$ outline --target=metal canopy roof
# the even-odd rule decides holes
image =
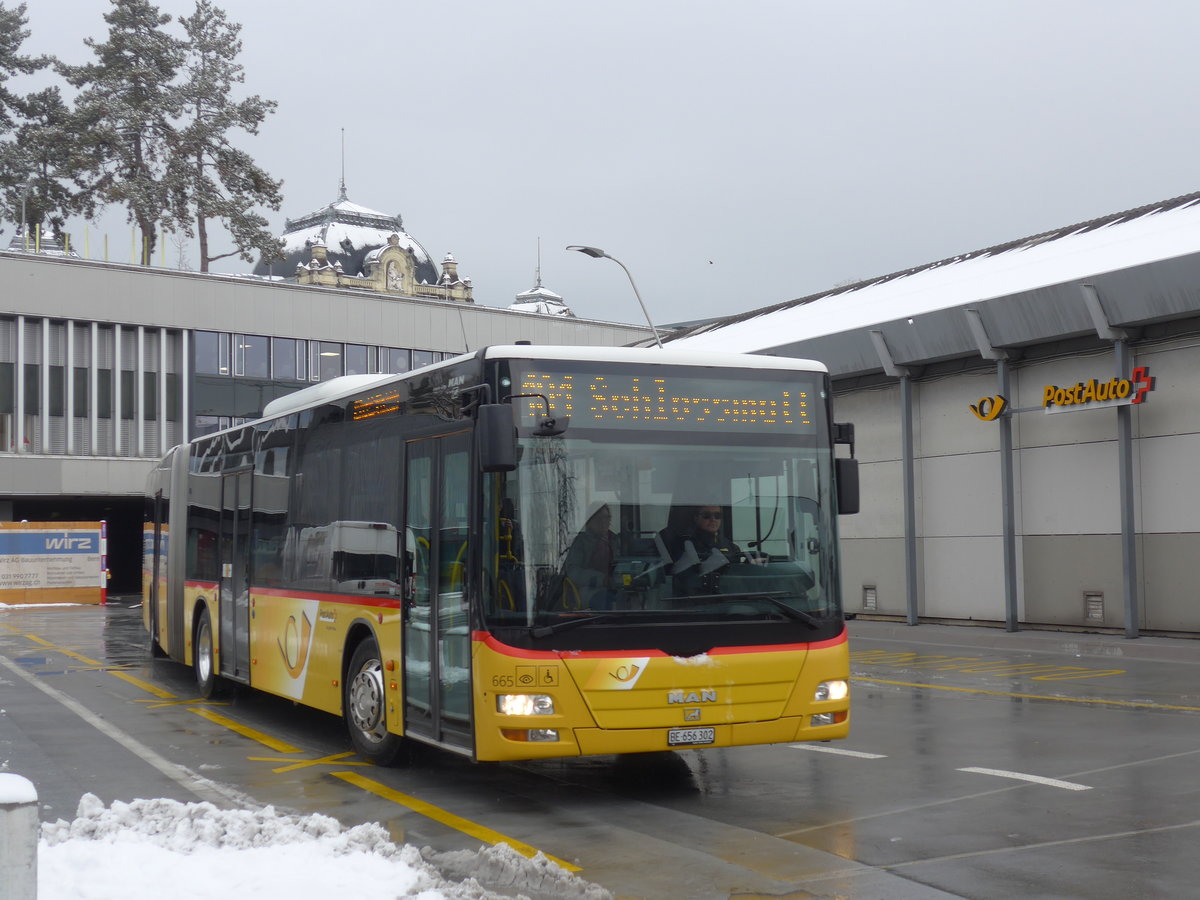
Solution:
[[[819,359],[827,364],[835,380],[884,374],[878,343],[878,331],[894,364],[912,370],[940,371],[982,364],[989,345],[1011,357],[1043,355],[1063,347],[1107,346],[1098,333],[1106,324],[1132,333],[1162,335],[1200,329],[1200,192],[829,291],[701,325],[671,335],[669,340],[687,346]],[[974,327],[970,310],[979,311]]]

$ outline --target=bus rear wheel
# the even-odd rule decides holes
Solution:
[[[217,676],[215,670],[215,661],[214,642],[210,616],[207,609],[202,609],[196,624],[193,645],[193,670],[198,691],[203,698],[211,698],[217,691]]]
[[[356,646],[344,681],[343,696],[344,717],[352,744],[360,755],[379,765],[392,765],[398,760],[403,748],[403,739],[387,730],[385,687],[381,656],[376,639],[372,637],[363,640]]]

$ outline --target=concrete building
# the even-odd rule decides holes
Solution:
[[[112,590],[139,589],[142,495],[151,462],[178,442],[259,415],[268,401],[309,384],[343,374],[400,372],[489,344],[515,342],[621,345],[646,337],[645,327],[516,312],[477,305],[452,265],[438,270],[425,256],[442,296],[414,287],[415,296],[386,288],[387,264],[419,256],[399,240],[376,247],[357,247],[368,266],[373,252],[384,273],[384,291],[358,277],[341,287],[323,287],[320,278],[304,284],[111,264],[14,250],[0,253],[0,282],[5,288],[0,310],[0,520],[109,520]]]
[[[1200,634],[1200,589],[1191,566],[1200,555],[1200,480],[1193,475],[1200,442],[1200,194],[1192,194],[682,330],[672,337],[682,346],[815,358],[827,363],[833,376],[836,418],[856,424],[863,513],[840,520],[844,566],[843,597],[847,610],[920,621],[985,621],[1006,626],[1120,630],[1130,637],[1149,632]]]

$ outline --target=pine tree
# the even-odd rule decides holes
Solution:
[[[228,22],[225,12],[208,0],[198,0],[194,13],[180,20],[187,36],[187,55],[183,66],[184,80],[180,88],[183,122],[174,146],[168,179],[172,189],[172,219],[190,236],[198,236],[200,271],[205,272],[212,261],[236,255],[249,262],[258,254],[267,259],[281,258],[280,241],[272,235],[265,217],[254,211],[254,207],[280,208],[282,182],[272,179],[248,154],[231,144],[231,133],[239,130],[255,136],[266,116],[274,111],[277,103],[254,95],[238,102],[232,99],[234,86],[244,82],[243,66],[236,61],[243,47],[239,35],[242,25]],[[207,221],[217,219],[229,231],[236,249],[225,254],[211,253]]]
[[[25,27],[28,23],[26,3],[21,3],[13,9],[9,9],[0,1],[0,135],[11,131],[15,125],[14,119],[24,115],[24,98],[12,92],[7,83],[15,75],[30,74],[47,66],[51,60],[46,56],[34,57],[21,54],[20,48],[31,33]]]
[[[78,198],[80,211],[91,218],[102,205],[116,203],[128,207],[130,221],[136,223],[142,235],[143,261],[148,263],[155,245],[157,226],[176,187],[167,182],[168,162],[178,134],[172,123],[180,111],[180,92],[172,83],[185,57],[185,44],[162,29],[172,19],[145,0],[110,0],[114,8],[103,17],[109,26],[108,39],[104,43],[85,39],[98,61],[80,66],[59,65],[59,71],[79,92],[72,121],[76,139],[72,161],[82,191]]]
[[[25,177],[29,190],[25,192],[24,202],[26,221],[32,225],[47,223],[56,236],[63,238],[66,218],[75,207],[76,195],[71,186],[72,174],[68,168],[74,142],[70,111],[63,101],[58,87],[49,87],[26,96],[23,100],[24,120],[17,129],[11,152],[17,168]]]
[[[21,53],[21,46],[28,37],[26,7],[23,3],[11,9],[0,3],[0,193],[9,218],[19,222],[23,214],[27,223],[41,223],[44,214],[37,208],[39,202],[34,181],[35,171],[30,155],[26,150],[21,128],[38,115],[39,95],[20,95],[9,88],[9,81],[15,76],[34,73],[50,64],[50,57],[32,57]]]

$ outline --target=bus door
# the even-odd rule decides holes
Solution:
[[[220,674],[237,681],[249,682],[249,564],[251,549],[249,544],[252,470],[248,469],[222,476],[222,503],[220,523],[220,573],[219,594]]]
[[[407,443],[406,546],[410,559],[404,610],[405,731],[446,745],[472,749],[469,604],[463,585],[469,551],[467,545],[470,490],[470,431],[456,434]]]
[[[164,521],[164,507],[162,490],[157,490],[152,504],[153,512],[152,518],[153,528],[149,553],[151,564],[149,575],[148,601],[149,629],[154,646],[168,647],[169,643],[160,632],[162,628],[160,602],[163,598],[160,581],[166,574],[165,544],[163,539]]]

